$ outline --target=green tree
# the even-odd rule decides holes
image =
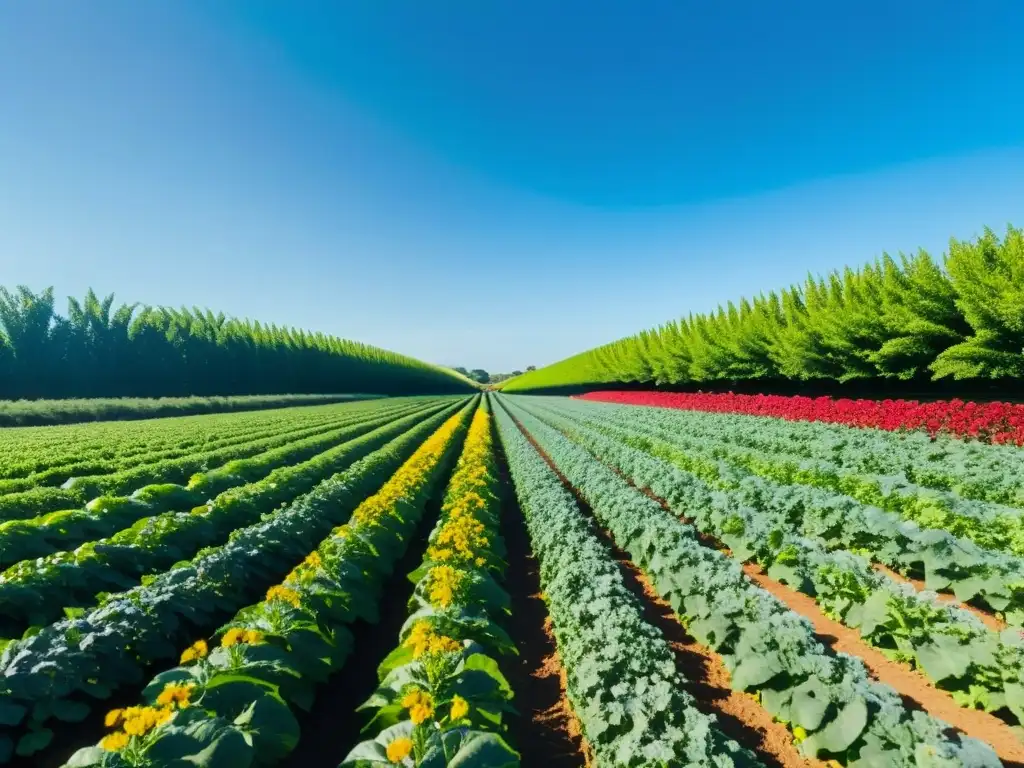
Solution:
[[[1024,232],[1010,226],[1002,243],[992,230],[986,228],[984,235],[975,242],[952,241],[946,265],[957,295],[956,303],[973,332],[968,338],[945,349],[931,366],[937,377],[951,376],[958,379],[980,377],[995,378],[1024,376]]]

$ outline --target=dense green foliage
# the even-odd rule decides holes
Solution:
[[[57,425],[97,421],[130,420],[283,408],[370,399],[374,395],[352,394],[327,394],[293,395],[273,395],[208,396],[173,398],[108,398],[0,401],[0,427]]]
[[[773,482],[720,462],[701,460],[696,451],[678,449],[680,435],[701,440],[682,423],[668,424],[659,412],[564,407],[562,401],[530,399],[523,409],[565,435],[635,484],[650,491],[703,532],[727,546],[732,559],[757,562],[769,576],[811,596],[825,614],[855,629],[869,643],[918,668],[938,686],[950,691],[960,706],[1006,712],[1019,720],[1024,714],[1024,686],[1021,681],[1024,639],[1015,627],[1000,632],[987,628],[973,613],[896,581],[872,568],[866,556],[914,576],[924,569],[928,589],[944,589],[1003,613],[1009,623],[1019,625],[1024,619],[1018,604],[1022,573],[1020,559],[1002,556],[957,539],[943,529],[929,530],[901,523],[898,516],[819,488]]]
[[[2,718],[0,722],[0,762],[4,762],[16,746],[18,755],[30,755],[47,747],[59,722],[76,722],[118,688],[139,683],[149,666],[178,657],[178,650],[194,639],[194,633],[211,631],[280,580],[336,526],[344,522],[361,501],[381,486],[431,433],[460,409],[468,415],[472,402],[444,399],[445,410],[421,411],[417,419],[398,419],[336,446],[322,461],[297,465],[253,483],[232,489],[211,500],[202,516],[188,513],[173,516],[157,531],[165,538],[200,516],[211,519],[236,518],[215,539],[190,537],[184,562],[149,579],[125,578],[118,586],[125,591],[90,602],[73,616],[6,644],[0,654]],[[162,548],[171,556],[181,556],[183,543],[140,540],[132,545],[138,558]],[[119,556],[112,548],[97,553],[90,572]],[[193,553],[192,545],[207,545]]]
[[[504,391],[525,391],[551,387],[614,382],[651,382],[659,385],[748,380],[862,380],[999,379],[1024,376],[1024,230],[1010,227],[1002,240],[991,229],[975,241],[951,241],[950,250],[940,263],[923,251],[914,256],[883,257],[857,271],[849,268],[823,277],[809,276],[804,284],[721,307],[714,313],[687,317],[577,355],[505,383]]]
[[[505,397],[499,401],[515,417],[591,507],[596,520],[607,529],[613,541],[645,572],[656,592],[669,603],[697,641],[717,651],[729,669],[732,688],[758,694],[761,707],[792,729],[804,754],[862,768],[881,766],[955,765],[980,767],[1001,765],[994,752],[985,744],[950,732],[943,723],[906,705],[892,688],[872,681],[864,664],[855,656],[828,653],[818,642],[810,625],[746,576],[731,555],[701,544],[694,527],[676,517],[695,497],[694,493],[680,492],[670,512],[624,479],[661,477],[642,466],[651,461],[638,452],[619,452],[612,441],[598,441],[601,458],[532,414],[532,397],[525,403]],[[935,656],[945,651],[953,636],[935,640],[939,648],[923,650]],[[834,602],[849,610],[839,595]]]
[[[36,293],[21,285],[14,292],[0,286],[0,399],[128,396],[132,397],[247,394],[366,392],[385,394],[471,391],[472,385],[453,371],[364,344],[323,334],[232,318],[206,310],[122,305],[115,308],[113,295],[100,299],[91,289],[82,302],[70,297],[67,318],[56,313],[53,288]]]

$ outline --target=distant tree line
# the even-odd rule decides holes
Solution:
[[[202,309],[180,309],[123,304],[115,307],[113,294],[102,299],[90,288],[83,301],[69,297],[67,316],[56,313],[53,288],[36,293],[23,285],[14,290],[0,287],[0,398],[145,397],[211,395],[358,392],[384,394],[455,392],[472,389],[470,384],[450,370],[372,346],[319,333],[231,318]]]
[[[506,392],[600,383],[701,384],[719,382],[827,381],[929,382],[935,379],[972,380],[1020,380],[1024,375],[1024,231],[1010,226],[1002,240],[989,228],[976,241],[951,241],[949,253],[938,261],[922,250],[913,256],[883,257],[858,270],[849,268],[821,277],[809,276],[803,284],[727,305],[710,314],[695,314],[573,356],[509,383]]]
[[[523,375],[523,371],[516,370],[510,373],[505,373],[491,374],[482,369],[476,369],[468,370],[462,367],[454,367],[455,371],[478,383],[483,385],[490,384],[495,384],[517,376]],[[536,366],[528,366],[525,371],[532,371],[536,370]]]

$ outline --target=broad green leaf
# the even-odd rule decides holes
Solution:
[[[821,730],[811,735],[803,744],[804,750],[809,754],[817,757],[823,752],[838,754],[850,747],[860,736],[867,724],[868,718],[868,708],[865,700],[858,696],[846,704],[836,717]]]

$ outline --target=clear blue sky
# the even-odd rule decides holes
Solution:
[[[232,314],[327,331],[440,362],[501,371],[546,363],[676,316],[889,251],[943,248],[948,238],[1024,222],[1024,3],[948,0],[791,1],[495,2],[349,0],[337,2],[35,0],[0,4],[0,281],[79,295],[89,286],[134,302],[205,305]]]

